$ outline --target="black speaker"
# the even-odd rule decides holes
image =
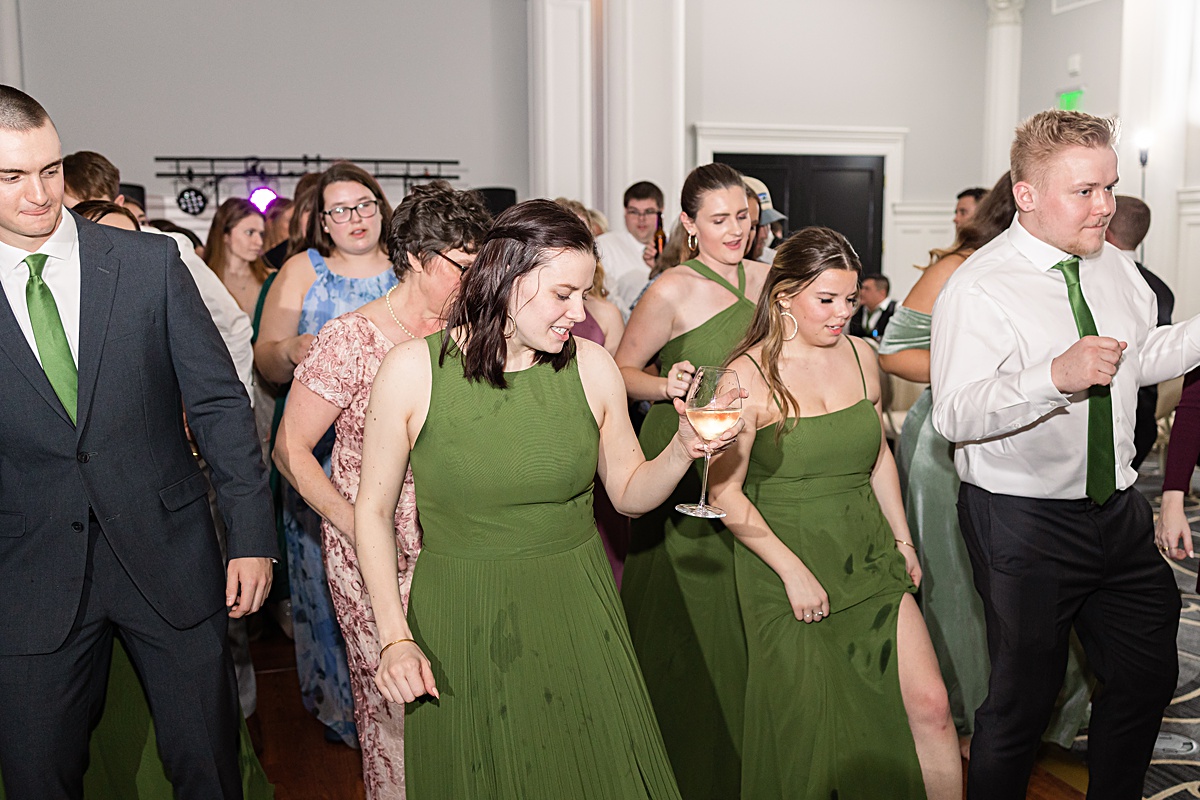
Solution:
[[[507,187],[488,187],[475,189],[481,195],[488,210],[494,216],[498,216],[504,211],[517,203],[517,193],[515,189]]]
[[[145,186],[138,184],[119,183],[119,193],[128,199],[138,204],[144,210],[146,210],[146,195]]]

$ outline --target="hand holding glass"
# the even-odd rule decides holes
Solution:
[[[705,442],[712,442],[737,423],[742,411],[742,391],[735,371],[711,366],[702,366],[696,371],[686,397],[686,415],[691,426]],[[700,501],[696,504],[678,504],[675,511],[691,516],[706,518],[722,518],[727,514],[724,510],[707,504],[707,482],[711,451],[706,444]]]

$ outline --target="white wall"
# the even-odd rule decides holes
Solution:
[[[1022,119],[1048,108],[1057,107],[1059,92],[1083,87],[1084,93],[1079,110],[1098,115],[1111,115],[1119,112],[1122,38],[1123,0],[1101,0],[1056,14],[1052,12],[1052,0],[1027,0],[1023,16],[1022,37],[1022,65],[1020,107]],[[1079,75],[1070,75],[1067,61],[1074,56],[1079,59]]]
[[[514,186],[523,198],[529,191],[529,170],[526,65],[526,3],[522,0],[440,0],[436,2],[293,0],[282,3],[239,0],[122,0],[112,3],[85,3],[72,0],[19,0],[25,89],[47,107],[61,133],[65,152],[92,148],[116,162],[124,180],[147,184],[148,191],[175,194],[171,182],[153,179],[155,155],[247,155],[460,159],[464,186]],[[400,181],[383,186],[394,201],[403,192]]]
[[[687,0],[686,122],[901,127],[909,129],[905,152],[904,201],[949,202],[963,187],[981,183],[983,73],[988,13],[985,0],[836,0],[743,0],[735,5],[721,0]]]

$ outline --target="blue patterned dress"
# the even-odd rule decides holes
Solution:
[[[345,645],[335,614],[322,558],[320,516],[288,485],[284,493],[284,520],[298,677],[304,706],[348,745],[358,747]],[[308,249],[308,254],[317,276],[303,301],[297,334],[316,334],[326,322],[380,297],[399,281],[390,269],[368,278],[351,278],[332,272],[316,249]],[[314,449],[314,454],[329,476],[334,435],[332,427]]]

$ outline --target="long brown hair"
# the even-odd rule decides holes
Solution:
[[[234,227],[247,217],[255,215],[265,220],[263,213],[246,198],[227,198],[218,208],[213,218],[204,249],[204,261],[223,282],[226,265],[226,251],[225,236],[231,233]],[[272,272],[261,256],[248,265],[255,280],[260,286]]]
[[[779,301],[802,291],[824,272],[831,269],[861,271],[861,263],[854,249],[842,234],[827,227],[805,227],[792,235],[782,244],[768,273],[752,320],[746,334],[727,360],[727,364],[761,344],[760,365],[771,397],[779,401],[783,417],[776,428],[776,441],[789,430],[787,419],[799,416],[800,406],[781,379],[778,368],[778,361],[783,349],[788,330]]]
[[[289,223],[287,246],[283,262],[299,253],[305,252],[309,248],[308,229],[308,220],[311,216],[312,210],[311,197],[320,178],[320,173],[305,173],[298,180],[294,190],[294,211]]]
[[[378,245],[383,252],[387,252],[388,223],[392,214],[392,210],[377,180],[362,168],[348,161],[341,161],[332,165],[320,175],[309,201],[309,216],[306,232],[309,247],[316,249],[324,257],[329,257],[336,247],[329,233],[324,230],[324,191],[330,185],[337,182],[348,182],[360,184],[370,192],[378,203],[377,212],[381,219],[380,231]]]
[[[464,377],[471,381],[484,381],[497,388],[506,389],[504,374],[507,351],[506,328],[511,318],[509,311],[519,279],[543,266],[549,258],[563,251],[577,251],[598,259],[593,237],[588,227],[575,214],[552,201],[539,199],[517,204],[501,214],[484,240],[473,267],[467,271],[448,315],[447,331],[461,330],[461,346],[456,346],[451,335],[445,335],[438,363],[442,366],[452,347],[461,355]],[[557,372],[569,364],[575,353],[574,341],[570,338],[559,353],[536,352],[534,364],[550,363]]]
[[[937,261],[950,255],[967,255],[985,245],[1009,227],[1013,220],[1016,210],[1011,173],[1005,172],[977,206],[974,214],[959,232],[953,245],[949,248],[931,250],[929,266]]]

